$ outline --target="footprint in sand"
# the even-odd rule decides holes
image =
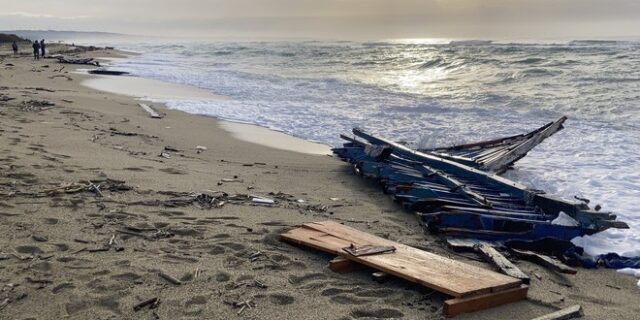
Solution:
[[[185,227],[172,227],[168,229],[168,231],[174,234],[179,236],[190,237],[198,237],[203,235],[203,231],[201,230],[196,230],[195,228]]]
[[[384,309],[377,309],[373,310],[367,309],[361,309],[355,310],[350,313],[353,318],[367,318],[382,319],[399,318],[403,318],[405,314],[395,309],[382,308]]]
[[[231,235],[224,233],[220,234],[217,234],[211,237],[213,239],[223,239],[230,238],[231,236]]]
[[[208,296],[200,295],[196,296],[195,296],[189,299],[185,302],[185,305],[187,308],[191,306],[192,305],[202,305],[207,304],[208,300],[209,300]]]
[[[69,246],[67,244],[61,243],[57,243],[59,244],[54,244],[58,250],[59,251],[63,251],[61,252],[67,251],[69,250]]]
[[[215,276],[216,281],[221,282],[226,282],[230,280],[231,276],[231,275],[225,272],[218,272]]]
[[[74,299],[65,305],[66,312],[70,315],[72,315],[83,310],[87,308],[91,303],[84,300]]]
[[[33,254],[31,255],[37,254],[41,254],[45,252],[38,247],[36,246],[19,246],[14,248],[18,253],[29,254]]]
[[[331,301],[339,304],[350,305],[358,305],[365,304],[371,302],[369,299],[362,299],[353,297],[349,295],[343,294],[342,294],[331,297]]]
[[[291,296],[283,294],[271,294],[269,297],[269,301],[274,304],[277,305],[288,305],[294,303],[295,299]]]
[[[41,261],[33,264],[31,264],[30,268],[33,270],[45,273],[50,271],[52,267],[52,265],[50,262],[46,261]]]
[[[213,255],[218,255],[223,253],[226,252],[225,248],[221,247],[222,246],[211,245],[210,249],[208,252],[208,254]]]
[[[350,293],[354,291],[354,289],[347,289],[333,288],[330,288],[323,290],[321,293],[322,296],[333,296],[344,293]]]
[[[52,293],[57,294],[67,289],[74,289],[75,287],[76,286],[72,284],[74,283],[69,282],[65,282],[65,283],[60,284],[52,288]]]
[[[392,297],[397,294],[396,290],[388,289],[367,289],[363,290],[357,290],[354,294],[359,297],[387,298],[388,299]]]
[[[223,242],[218,244],[222,245],[236,251],[240,251],[245,249],[247,247],[239,243],[231,242]]]
[[[142,278],[143,277],[135,273],[129,272],[125,272],[125,273],[114,275],[111,276],[112,279],[116,279],[116,280],[133,282],[134,281]]]
[[[289,282],[296,285],[300,285],[309,282],[309,281],[322,280],[326,279],[328,277],[324,274],[318,273],[309,273],[302,276],[298,276],[292,275],[289,278]]]
[[[173,168],[164,168],[158,170],[169,174],[182,175],[186,175],[187,173],[181,170]]]
[[[55,218],[44,218],[44,223],[46,224],[53,225],[57,224],[59,220]]]

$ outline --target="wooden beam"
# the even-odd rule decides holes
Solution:
[[[154,118],[159,119],[163,117],[159,114],[149,106],[147,104],[139,103],[139,106],[149,114],[151,118]]]
[[[475,250],[480,253],[490,262],[495,266],[503,273],[512,277],[520,279],[526,284],[529,284],[530,280],[529,276],[523,272],[510,261],[504,257],[501,253],[489,245],[485,243],[481,243],[474,246]]]
[[[443,307],[443,312],[446,317],[452,317],[464,313],[468,313],[486,309],[514,302],[526,299],[528,288],[526,285],[522,285],[518,288],[514,288],[494,293],[457,298],[446,300]]]
[[[337,273],[345,273],[353,270],[354,268],[354,262],[341,256],[339,256],[329,261],[329,268],[333,271]]]
[[[583,316],[583,311],[581,305],[574,305],[552,313],[539,317],[532,319],[533,320],[567,320],[571,319],[580,318]]]
[[[521,258],[544,266],[561,273],[572,274],[576,274],[577,270],[570,267],[564,264],[558,260],[547,256],[535,253],[530,251],[524,250],[510,249],[515,253]]]

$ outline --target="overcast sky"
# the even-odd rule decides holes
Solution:
[[[640,37],[640,0],[227,0],[0,0],[0,30],[15,29],[44,29],[115,32],[146,35],[189,36],[218,38],[249,37],[365,39],[404,38],[455,38],[526,39]]]

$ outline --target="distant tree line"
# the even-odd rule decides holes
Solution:
[[[25,39],[18,36],[14,34],[6,34],[0,33],[0,43],[11,43],[15,41],[17,42],[30,41],[29,39]]]

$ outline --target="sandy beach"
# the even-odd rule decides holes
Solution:
[[[437,236],[425,234],[415,217],[381,193],[380,188],[352,174],[348,166],[327,154],[326,146],[311,144],[263,129],[236,124],[223,124],[215,119],[168,109],[158,104],[146,102],[165,116],[154,120],[137,105],[141,101],[127,95],[97,90],[99,77],[74,72],[74,66],[60,64],[54,59],[33,60],[30,56],[12,57],[3,46],[0,60],[0,319],[441,319],[445,295],[396,278],[381,284],[371,280],[372,269],[363,268],[349,273],[334,273],[326,267],[331,256],[303,247],[296,247],[279,241],[279,233],[308,222],[331,220],[405,244],[488,269],[493,268],[475,255],[452,253]],[[563,275],[522,260],[516,265],[532,277],[528,300],[462,316],[457,319],[529,319],[578,303],[584,308],[585,319],[637,319],[639,312],[637,279],[605,269],[580,269],[576,275]],[[106,80],[122,83],[133,96],[182,95],[212,99],[226,99],[198,89],[126,77]],[[80,54],[89,57],[123,57],[117,50],[101,50]],[[157,307],[134,310],[135,304],[157,297]],[[259,196],[275,200],[275,204],[259,204],[251,200]]]

